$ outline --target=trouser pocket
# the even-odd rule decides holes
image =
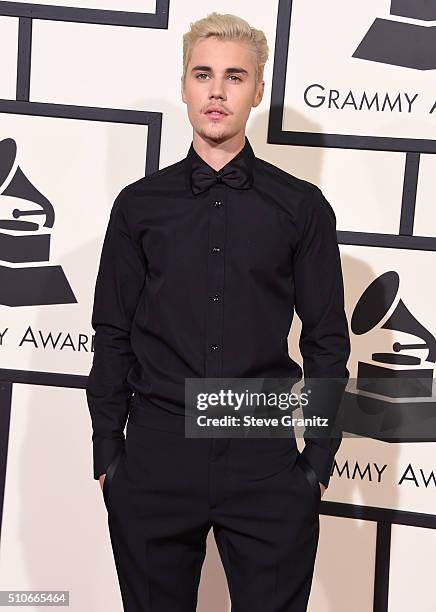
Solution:
[[[122,455],[124,451],[122,450],[116,455],[107,468],[105,477],[103,485],[103,496],[107,508],[108,506],[108,501],[112,482],[120,460]]]
[[[321,492],[319,482],[316,473],[312,467],[301,453],[297,456],[297,465],[302,471],[315,496],[317,502],[321,502]]]

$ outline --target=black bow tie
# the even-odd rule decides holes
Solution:
[[[194,161],[192,165],[191,178],[191,186],[194,194],[200,193],[210,188],[213,184],[220,183],[224,183],[230,187],[238,189],[248,189],[251,185],[250,172],[246,162],[243,158],[239,158],[232,161],[225,165],[223,169],[216,171],[212,168],[199,160]]]

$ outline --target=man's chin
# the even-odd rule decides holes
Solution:
[[[232,134],[229,130],[225,130],[216,128],[209,129],[199,128],[197,132],[199,136],[206,140],[216,143],[220,143],[225,141],[229,139],[232,135]]]

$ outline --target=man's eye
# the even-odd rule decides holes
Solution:
[[[200,77],[208,77],[209,75],[205,73],[200,73],[196,74],[195,78],[199,80],[204,80],[204,79]],[[237,81],[241,81],[240,77],[239,77],[235,75],[229,75],[230,80],[231,79],[235,79]]]

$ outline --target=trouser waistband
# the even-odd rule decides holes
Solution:
[[[177,433],[181,435],[185,435],[185,418],[192,419],[193,417],[178,413],[172,412],[163,408],[154,405],[135,394],[132,398],[130,404],[130,409],[128,417],[128,421],[138,425],[147,426]]]

